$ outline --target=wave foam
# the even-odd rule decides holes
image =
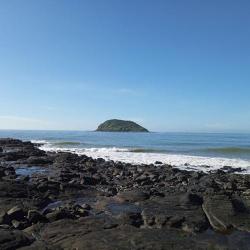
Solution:
[[[32,143],[39,144],[47,144],[49,143],[45,140],[31,140]]]
[[[52,144],[47,142],[39,148],[46,151],[62,152],[63,151],[69,152],[76,153],[80,155],[86,155],[93,158],[103,158],[107,160],[119,161],[127,163],[138,164],[154,164],[157,160],[165,164],[168,164],[181,169],[190,170],[202,171],[207,172],[211,170],[216,170],[224,167],[225,166],[230,166],[234,168],[242,168],[246,170],[244,173],[250,173],[250,161],[240,159],[236,159],[213,157],[194,156],[186,155],[170,154],[156,153],[134,152],[126,148],[119,148],[115,147],[109,148],[70,148],[56,147]]]

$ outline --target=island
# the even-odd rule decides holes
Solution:
[[[132,121],[121,120],[117,119],[110,119],[112,120],[108,120],[103,123],[99,125],[96,131],[109,132],[149,132],[147,129]]]

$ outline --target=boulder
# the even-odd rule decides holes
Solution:
[[[10,223],[10,219],[7,213],[3,211],[1,212],[0,213],[0,225],[5,224],[9,224]]]
[[[21,247],[30,245],[34,240],[21,231],[15,230],[11,230],[1,229],[0,227],[0,249],[3,250],[12,250],[17,249]]]
[[[25,162],[30,165],[41,165],[50,164],[52,163],[51,159],[47,158],[49,157],[43,156],[30,156]]]
[[[27,216],[27,218],[31,224],[35,224],[39,222],[47,222],[47,220],[45,216],[40,213],[36,210],[29,210]]]
[[[215,196],[206,197],[202,206],[205,213],[211,225],[214,229],[218,231],[225,232],[232,228],[238,229],[239,230],[246,231],[250,232],[250,196],[229,197],[225,195],[213,195]]]
[[[177,228],[182,230],[186,232],[203,232],[210,226],[203,211],[201,205],[194,205],[190,202],[183,204],[183,194],[179,195],[175,194],[165,194],[165,197],[155,197],[154,200],[155,201],[147,200],[142,204],[143,209],[142,213],[142,217],[144,221],[144,228]]]
[[[51,222],[64,219],[74,219],[76,218],[73,214],[68,211],[64,209],[60,209],[53,211],[46,214],[46,219],[50,221]]]
[[[23,219],[25,215],[25,213],[21,207],[17,206],[14,206],[16,207],[12,207],[9,211],[8,209],[7,213],[10,218],[10,219],[14,220],[18,220],[19,221]]]

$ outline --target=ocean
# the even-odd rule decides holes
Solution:
[[[109,160],[120,161],[139,164],[150,164],[159,161],[182,169],[207,171],[219,169],[224,166],[239,167],[245,169],[245,173],[250,173],[250,134],[210,133],[160,133],[156,132],[148,133],[117,133],[101,132],[69,131],[34,131],[0,130],[0,137],[10,137],[42,143],[41,149],[52,151],[67,151],[81,154],[85,154],[94,158],[103,158]]]

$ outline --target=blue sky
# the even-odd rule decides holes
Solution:
[[[1,0],[0,8],[0,128],[11,129],[70,129],[84,130],[93,129],[101,122],[110,118],[133,119],[153,131],[234,131],[241,132],[250,131],[250,0],[211,0],[207,1],[193,0],[186,1],[150,0],[42,0],[38,1],[28,0]]]

